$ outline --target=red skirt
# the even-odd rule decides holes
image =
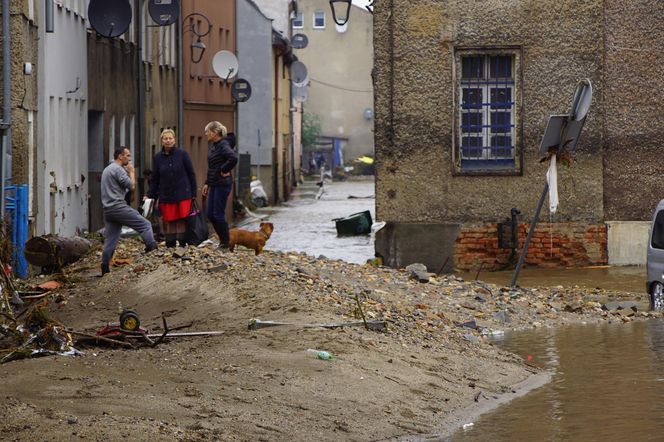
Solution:
[[[160,203],[159,206],[162,215],[162,219],[164,222],[168,222],[188,217],[191,212],[191,206],[192,200],[188,199],[177,202],[169,203]]]

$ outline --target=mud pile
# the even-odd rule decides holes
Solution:
[[[513,386],[526,381],[526,388],[544,380],[539,369],[493,346],[489,337],[507,330],[587,321],[630,321],[662,315],[640,310],[640,304],[626,302],[635,295],[558,288],[511,289],[449,276],[428,275],[426,283],[416,272],[351,264],[292,253],[265,252],[257,257],[249,250],[224,255],[210,248],[162,249],[144,256],[141,244],[126,240],[119,246],[111,273],[100,279],[98,251],[66,269],[68,283],[52,294],[51,313],[60,323],[92,333],[117,318],[118,309],[129,308],[139,313],[142,327],[159,333],[163,314],[174,324],[191,323],[190,331],[224,331],[221,336],[184,338],[140,350],[86,348],[84,357],[45,357],[0,365],[4,400],[0,408],[0,431],[12,431],[20,441],[69,438],[132,437],[145,440],[304,439],[382,439],[418,433],[447,434],[474,406],[487,408],[521,390]],[[255,319],[289,324],[252,330],[248,326]],[[334,355],[330,361],[312,358],[308,349],[324,350]],[[363,320],[384,322],[387,331],[366,330]],[[346,325],[333,327],[310,327],[317,324]]]

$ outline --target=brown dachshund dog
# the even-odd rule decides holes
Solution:
[[[230,239],[229,248],[232,253],[236,245],[240,245],[254,250],[256,255],[261,253],[266,242],[269,239],[274,228],[272,222],[261,222],[259,231],[250,231],[239,229],[230,229]]]

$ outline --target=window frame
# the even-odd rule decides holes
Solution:
[[[324,10],[315,10],[312,15],[312,23],[313,29],[325,29],[326,27],[326,15]],[[322,14],[322,17],[323,23],[321,26],[317,26],[316,23],[316,14],[318,13]]]
[[[453,142],[451,159],[453,175],[466,176],[523,176],[523,149],[522,145],[523,135],[523,77],[522,73],[523,49],[521,45],[510,45],[508,46],[455,47],[453,53],[452,73],[453,85],[453,95],[452,99],[453,113],[452,138]],[[482,56],[484,60],[490,60],[490,56],[500,56],[505,55],[513,57],[513,69],[511,79],[513,83],[511,99],[514,103],[511,113],[511,122],[514,126],[512,145],[514,150],[513,157],[514,167],[479,167],[475,169],[464,169],[462,161],[462,133],[461,128],[464,112],[461,112],[462,88],[462,57],[473,56]],[[492,87],[487,77],[484,89],[490,94]],[[489,115],[489,111],[481,108],[485,115]],[[482,102],[487,103],[486,97],[482,96]],[[482,138],[488,137],[483,132]],[[482,124],[488,124],[484,120]],[[486,132],[490,138],[490,132]]]
[[[295,29],[303,29],[304,27],[304,13],[303,11],[299,11],[295,13],[295,17],[292,20],[292,28]],[[298,16],[301,24],[299,26],[295,24],[298,19]]]

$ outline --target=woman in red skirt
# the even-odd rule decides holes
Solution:
[[[148,194],[148,198],[157,198],[159,202],[159,208],[162,216],[163,228],[167,247],[174,247],[177,239],[181,245],[187,245],[187,225],[186,221],[191,212],[192,199],[196,198],[196,179],[192,163],[186,151],[175,146],[175,132],[170,129],[165,129],[161,134],[162,150],[155,155],[153,161],[152,177]]]

